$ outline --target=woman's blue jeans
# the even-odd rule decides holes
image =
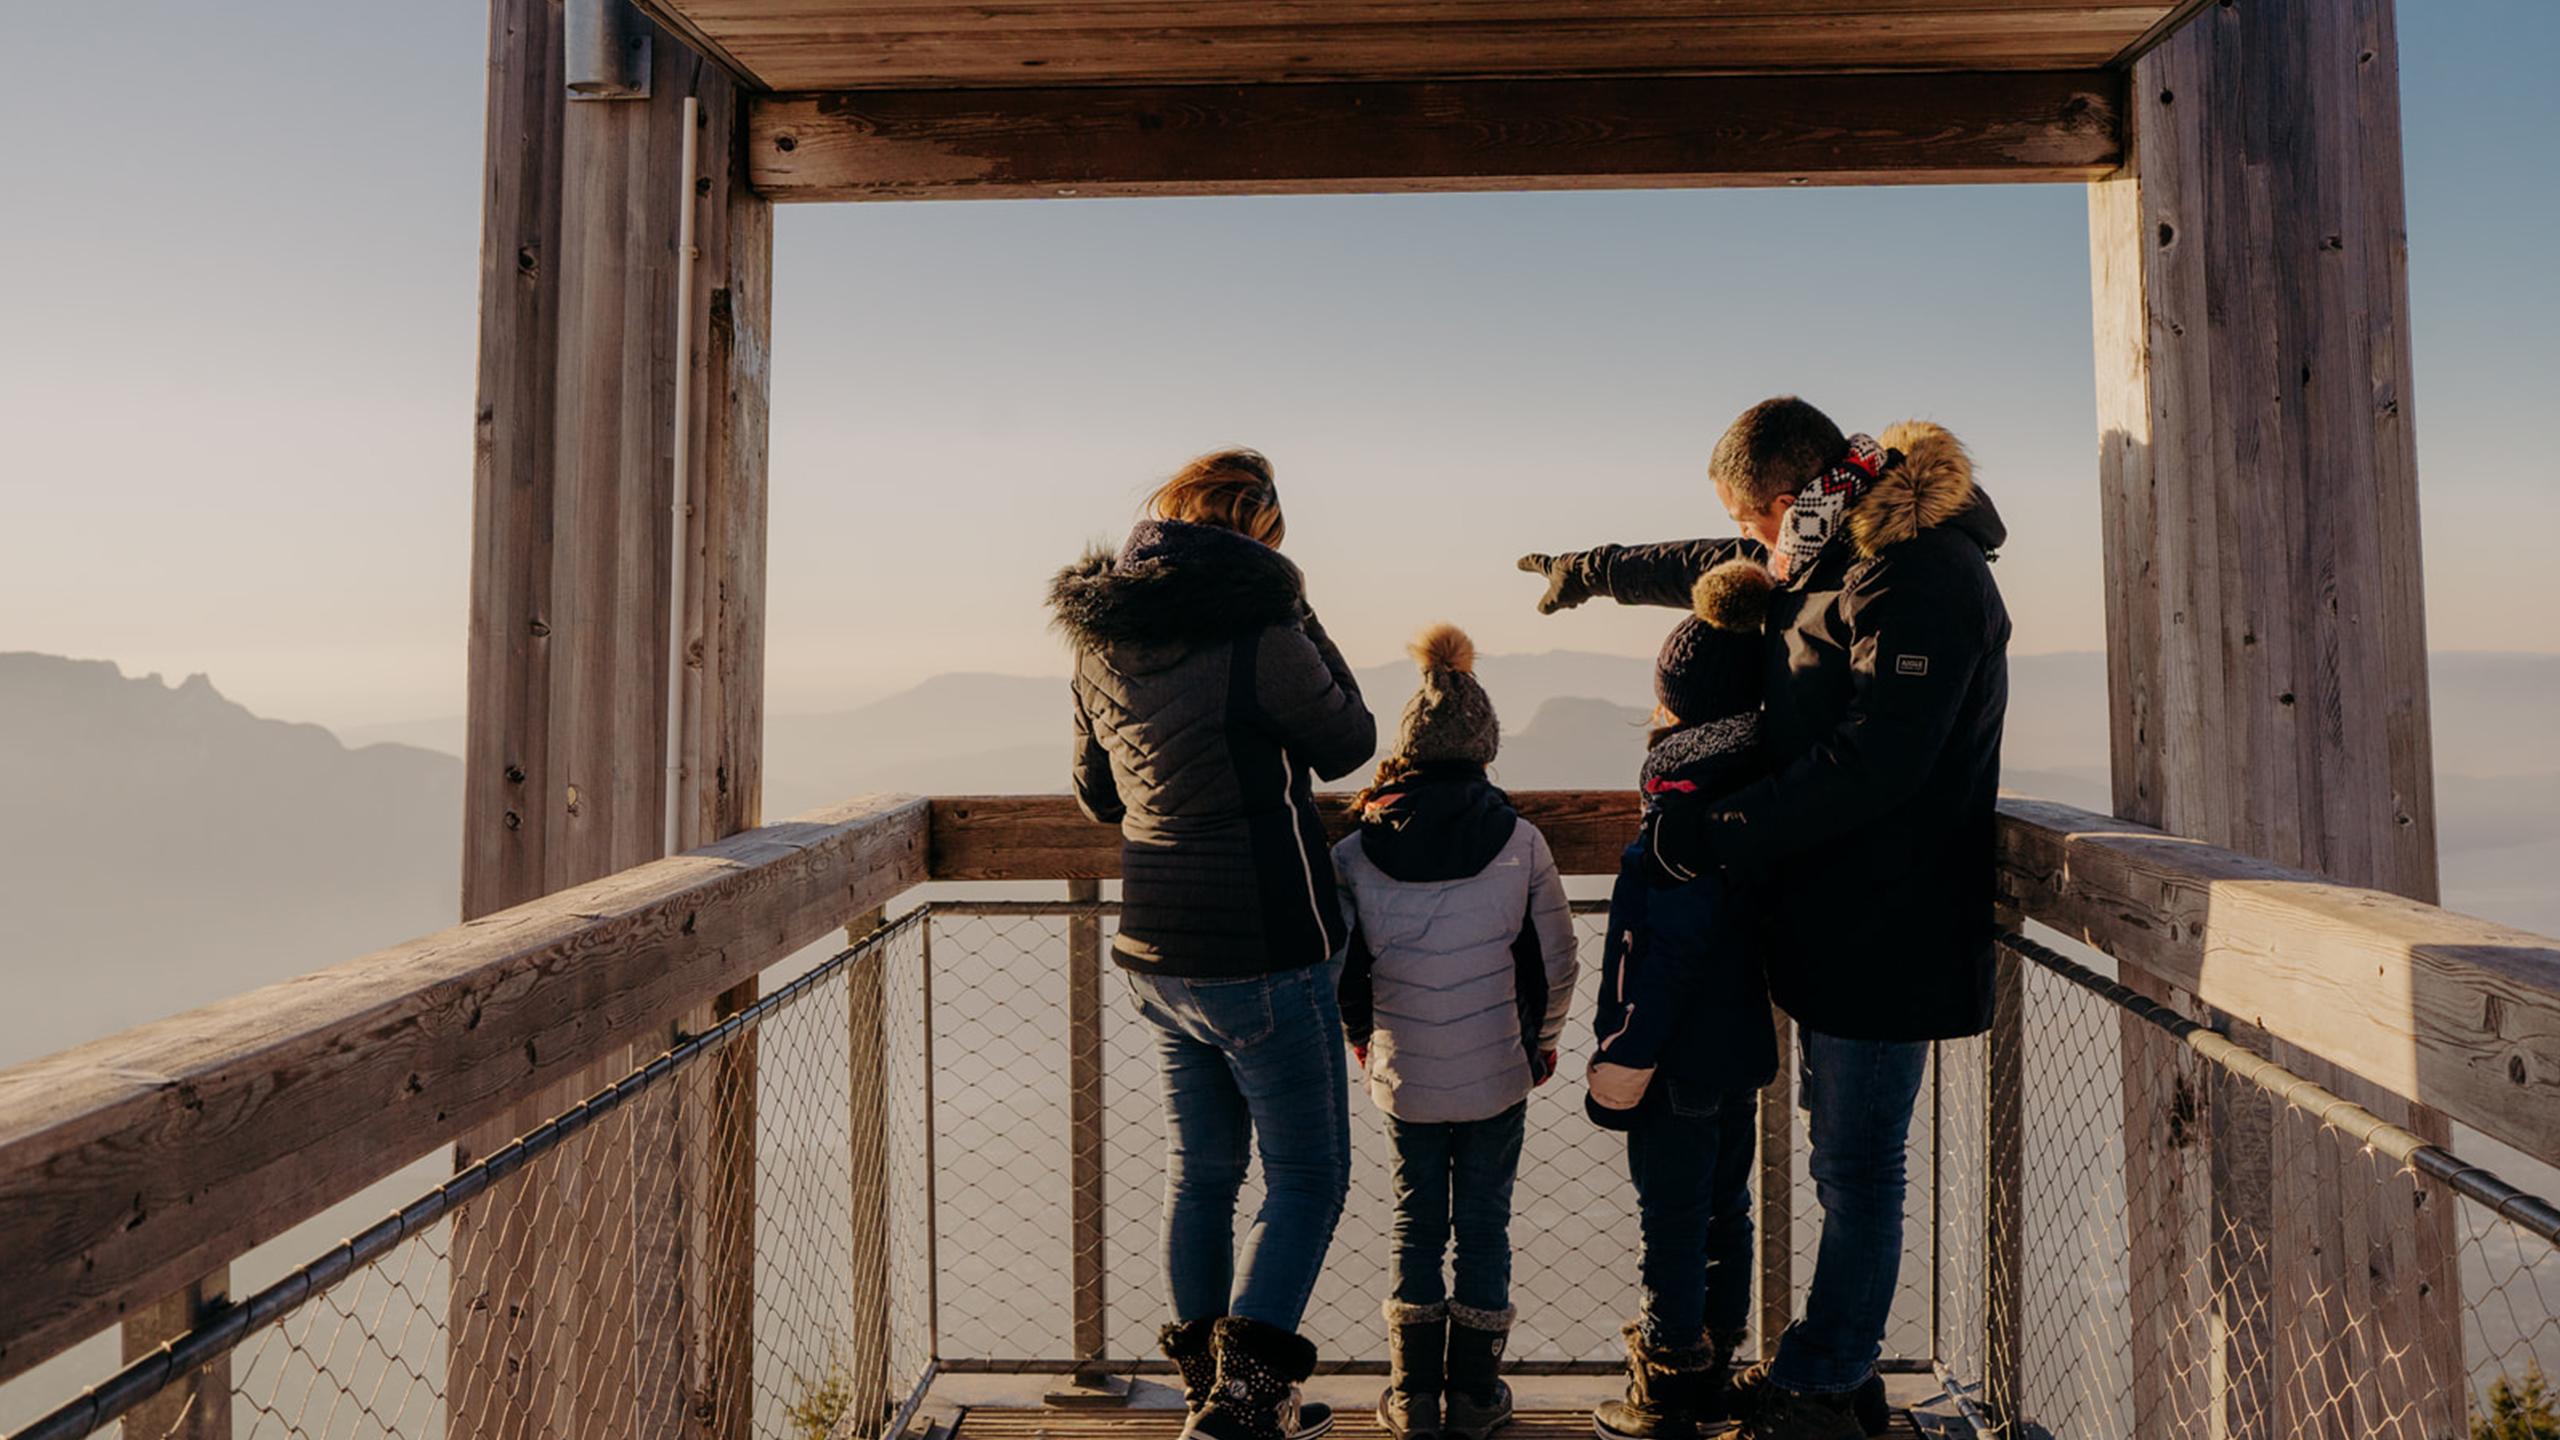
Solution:
[[[1802,1104],[1808,1116],[1811,1174],[1824,1217],[1820,1244],[1803,1314],[1784,1334],[1769,1376],[1774,1384],[1801,1392],[1836,1393],[1857,1389],[1874,1372],[1899,1275],[1904,1218],[1908,1131],[1931,1044],[1843,1039],[1800,1030]]]
[[[1188,980],[1124,970],[1138,1009],[1155,1035],[1166,1103],[1167,1174],[1163,1239],[1165,1268],[1177,1321],[1236,1314],[1295,1333],[1323,1266],[1345,1201],[1350,1171],[1347,1066],[1336,994],[1338,962],[1237,980]],[[1259,1153],[1265,1194],[1240,1252],[1233,1241],[1236,1208],[1251,1156]]]
[[[1512,1198],[1525,1134],[1525,1099],[1492,1118],[1466,1122],[1408,1122],[1385,1117],[1393,1154],[1394,1209],[1391,1234],[1395,1260],[1394,1300],[1426,1307],[1448,1299],[1480,1311],[1504,1311],[1510,1304]],[[1455,1243],[1453,1291],[1443,1273],[1453,1239]]]

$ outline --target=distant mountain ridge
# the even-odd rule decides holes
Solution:
[[[222,696],[208,678],[127,677],[112,662],[0,653],[0,839],[0,956],[16,1003],[0,1011],[0,1065],[341,960],[451,923],[457,915],[462,765],[454,755],[403,743],[349,746],[321,727],[262,718]],[[2452,653],[2433,657],[2446,903],[2544,933],[2560,933],[2560,757],[2547,750],[2552,718],[2560,715],[2560,657]],[[862,791],[1057,793],[1065,784],[1067,694],[1063,678],[953,673],[854,709],[768,721],[766,814],[782,817]],[[1628,785],[1642,756],[1651,668],[1644,658],[1564,651],[1482,657],[1478,666],[1506,723],[1497,779],[1518,789]],[[2013,657],[2006,781],[2021,789],[2101,810],[2107,805],[2105,670],[2095,653]],[[1366,667],[1360,680],[1388,738],[1415,679],[1408,664]],[[433,736],[447,721],[373,731]]]
[[[458,910],[461,765],[452,755],[396,744],[349,749],[325,728],[261,718],[222,696],[202,674],[168,686],[159,676],[125,677],[115,664],[19,652],[0,654],[0,864],[0,948],[12,1002],[0,1010],[0,1065],[304,972],[452,923]]]

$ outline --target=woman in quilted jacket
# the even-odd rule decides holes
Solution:
[[[1345,932],[1310,776],[1340,777],[1364,764],[1375,747],[1374,724],[1349,669],[1308,606],[1301,573],[1277,552],[1284,528],[1270,463],[1249,449],[1200,456],[1159,489],[1119,550],[1097,549],[1055,577],[1049,595],[1057,626],[1075,644],[1073,789],[1086,814],[1122,832],[1122,912],[1112,951],[1156,1044],[1167,1104],[1166,1270],[1174,1315],[1159,1341],[1182,1375],[1192,1432],[1219,1440],[1308,1440],[1330,1425],[1325,1407],[1298,1400],[1316,1350],[1296,1332],[1341,1214],[1350,1165],[1346,1070],[1339,1047],[1336,984]],[[1259,1150],[1266,1194],[1240,1246],[1233,1232],[1249,1154]]]

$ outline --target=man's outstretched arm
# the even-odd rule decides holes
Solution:
[[[1624,605],[1652,605],[1686,609],[1692,604],[1692,589],[1700,576],[1722,562],[1739,557],[1761,559],[1764,553],[1757,543],[1737,537],[1722,539],[1702,539],[1633,546],[1603,545],[1584,551],[1553,555],[1535,553],[1521,557],[1517,568],[1546,578],[1548,589],[1537,605],[1541,615],[1572,608],[1594,597],[1609,597]]]

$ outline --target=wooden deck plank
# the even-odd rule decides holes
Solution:
[[[952,1440],[1173,1440],[1183,1429],[1184,1413],[1177,1409],[1089,1410],[976,1408],[964,1411]],[[1593,1433],[1592,1416],[1585,1410],[1521,1410],[1499,1433],[1503,1440],[1587,1440]],[[1387,1440],[1373,1410],[1356,1406],[1338,1409],[1331,1435],[1345,1440]],[[1897,1412],[1889,1437],[1918,1440],[1922,1433],[1906,1412]]]

